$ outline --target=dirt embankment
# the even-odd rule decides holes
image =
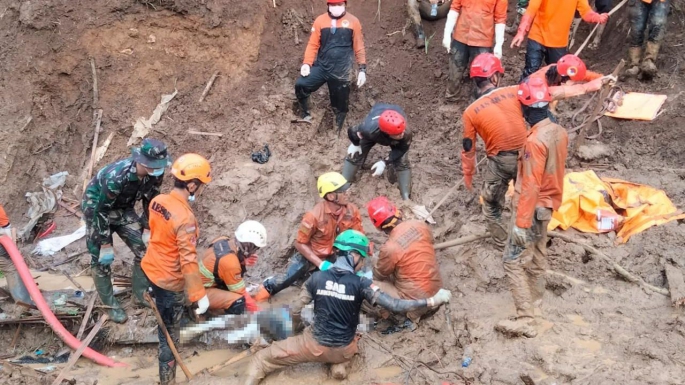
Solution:
[[[329,101],[325,87],[313,96],[315,125],[291,125],[294,86],[312,19],[325,9],[319,2],[278,1],[275,10],[269,2],[219,1],[86,1],[4,0],[0,2],[0,86],[1,149],[0,164],[0,200],[19,224],[27,207],[22,194],[37,190],[42,177],[65,169],[71,173],[64,196],[78,200],[74,192],[91,149],[92,131],[91,56],[97,64],[104,137],[114,131],[114,140],[100,166],[127,155],[126,144],[136,118],[150,115],[162,94],[180,91],[151,135],[166,141],[175,156],[194,150],[211,158],[216,178],[196,205],[204,242],[230,232],[245,218],[261,220],[269,230],[269,244],[248,279],[253,283],[284,267],[300,215],[316,202],[315,178],[324,171],[339,170],[348,144],[344,134],[338,139],[323,115]],[[502,270],[500,253],[487,241],[439,252],[443,279],[456,296],[450,307],[455,336],[447,328],[442,310],[414,331],[385,336],[373,334],[393,355],[366,338],[349,383],[393,382],[436,383],[442,380],[483,384],[519,384],[522,373],[540,384],[676,384],[685,382],[684,357],[680,348],[685,342],[682,311],[671,309],[668,299],[620,280],[599,260],[590,258],[581,248],[555,239],[550,242],[550,269],[574,278],[550,275],[540,335],[533,340],[510,340],[493,332],[493,323],[514,313]],[[445,105],[443,96],[448,62],[440,43],[444,21],[425,22],[429,53],[415,49],[410,28],[402,33],[406,20],[404,1],[381,2],[380,19],[376,18],[378,1],[350,0],[348,9],[363,23],[369,68],[367,85],[352,94],[348,125],[360,121],[376,100],[403,105],[416,134],[411,153],[414,201],[431,207],[460,176],[459,149],[461,134],[460,114],[467,102]],[[610,154],[589,164],[569,162],[574,170],[593,168],[600,174],[648,184],[663,189],[680,208],[685,205],[684,139],[678,124],[683,116],[683,13],[676,8],[670,18],[668,34],[658,65],[662,76],[650,83],[624,82],[623,89],[669,95],[662,115],[652,123],[605,120],[601,142],[609,145]],[[685,266],[685,227],[677,222],[643,232],[617,248],[608,236],[585,236],[589,242],[653,285],[666,286],[663,263]],[[438,241],[475,232],[484,227],[477,199],[462,190],[436,216]],[[583,52],[591,69],[609,73],[626,51],[626,15],[620,11],[611,21],[600,50]],[[364,171],[354,189],[354,199],[360,206],[378,194],[399,198],[396,188]],[[323,382],[327,373],[322,365],[304,365],[270,377],[265,383],[301,381]],[[509,48],[505,43],[505,84],[514,84],[521,73],[523,53]],[[250,153],[268,143],[274,155],[265,166],[251,162]],[[115,269],[125,274],[132,255],[119,244]],[[73,231],[78,223],[58,212],[58,236]],[[584,99],[561,103],[561,122],[568,125],[572,112]],[[197,102],[207,81],[216,70],[221,73],[203,104]],[[459,366],[465,345],[474,347],[474,362],[465,370]],[[129,352],[113,347],[109,354],[147,356],[154,353],[137,348]],[[377,245],[384,241],[364,214],[364,225]],[[124,381],[90,369],[102,383]],[[190,130],[222,133],[222,138],[191,135]],[[151,381],[155,372],[139,371],[137,381]],[[0,335],[8,345],[15,330],[4,329]],[[78,260],[78,272],[88,265],[87,255]],[[36,344],[29,339],[19,347],[32,350]],[[156,365],[141,358],[135,368]],[[383,155],[376,148],[369,159]],[[581,27],[581,40],[590,29]],[[79,242],[68,251],[85,247]]]

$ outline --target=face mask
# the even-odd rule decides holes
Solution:
[[[190,195],[188,198],[188,202],[195,202],[196,198],[195,195]]]
[[[148,172],[148,175],[156,177],[158,177],[163,175],[165,170],[164,168],[159,168],[161,169],[154,169],[150,172]]]
[[[553,118],[547,107],[543,108],[536,108],[524,106],[523,111],[523,115],[526,121],[531,127],[543,120],[547,118]]]
[[[329,13],[330,13],[332,17],[337,18],[342,16],[345,12],[345,6],[343,5],[332,5],[328,7]]]

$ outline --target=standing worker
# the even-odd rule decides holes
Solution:
[[[158,140],[144,139],[140,148],[132,148],[132,156],[108,165],[101,169],[91,180],[84,193],[81,207],[87,228],[86,246],[91,256],[91,273],[100,298],[104,305],[109,306],[109,316],[114,322],[121,323],[127,321],[127,315],[114,296],[111,278],[111,265],[114,259],[114,253],[112,236],[115,231],[134,254],[134,261],[132,269],[132,290],[137,304],[144,304],[143,295],[148,289],[149,284],[140,267],[141,259],[145,254],[150,235],[148,220],[150,203],[160,192],[165,170],[169,162],[166,145]],[[134,208],[139,199],[143,207],[142,215],[138,216]]]
[[[301,76],[296,80],[295,91],[301,110],[303,120],[312,121],[309,106],[309,98],[311,93],[316,91],[326,82],[328,86],[330,100],[335,116],[338,132],[342,129],[348,109],[350,88],[350,81],[353,68],[353,56],[360,67],[357,76],[357,86],[362,87],[366,81],[366,57],[361,24],[356,17],[346,12],[347,1],[335,0],[327,0],[328,12],[318,17],[312,27],[312,33],[308,42],[300,72]]]
[[[660,47],[662,41],[666,31],[667,18],[670,8],[669,0],[636,0],[629,2],[629,19],[631,24],[629,58],[628,67],[626,71],[626,75],[634,77],[640,74],[646,79],[651,79],[657,74],[656,62]],[[645,32],[647,32],[647,41],[643,59],[642,57]],[[640,58],[642,58],[642,62],[640,66]]]
[[[347,230],[336,237],[334,245],[336,256],[335,262],[329,270],[315,272],[304,285],[293,310],[294,320],[298,320],[304,307],[314,301],[314,323],[301,334],[282,341],[275,342],[269,347],[258,352],[251,360],[248,370],[249,376],[245,383],[249,385],[256,385],[267,375],[276,370],[299,363],[316,362],[333,364],[331,371],[335,379],[343,380],[347,375],[345,366],[358,351],[356,334],[362,302],[365,300],[394,312],[404,313],[429,308],[434,308],[450,301],[452,293],[441,288],[433,297],[416,300],[402,300],[385,293],[370,280],[356,275],[363,265],[363,260],[370,254],[368,237],[356,230]]]
[[[434,21],[445,17],[448,12],[451,5],[450,0],[407,0],[407,7],[410,20],[415,29],[416,47],[419,48],[424,48],[426,43],[425,36],[422,24],[422,19]]]
[[[538,78],[532,78],[519,85],[518,98],[522,105],[524,118],[530,126],[519,165],[514,202],[515,211],[513,223],[503,257],[504,268],[513,296],[517,314],[515,320],[503,320],[496,325],[496,329],[504,333],[525,336],[531,338],[537,335],[534,318],[536,312],[540,311],[545,288],[544,275],[547,268],[547,227],[554,211],[561,205],[568,141],[567,133],[564,128],[550,120],[548,109],[552,96],[545,82]]]
[[[507,0],[453,0],[445,26],[442,44],[447,50],[450,56],[449,63],[449,76],[446,97],[451,100],[457,95],[464,73],[473,59],[479,54],[492,51],[494,37],[494,55],[501,59],[506,25]]]
[[[19,276],[17,270],[6,249],[0,244],[0,270],[5,276],[10,293],[15,302],[22,302],[26,304],[32,305],[34,304],[29,294],[25,285]],[[5,236],[9,237],[16,244],[16,230],[11,224],[2,204],[0,204],[0,237]]]
[[[257,261],[256,252],[267,245],[267,235],[266,230],[262,224],[253,220],[248,220],[239,225],[235,232],[234,240],[227,237],[220,237],[214,240],[206,250],[199,265],[199,270],[203,277],[202,279],[209,301],[209,310],[216,314],[242,314],[247,310],[253,312],[259,309],[250,295],[246,291],[244,276],[247,271],[247,266],[254,266]]]
[[[385,197],[380,196],[370,201],[367,206],[369,216],[375,227],[389,236],[388,240],[381,247],[378,259],[373,267],[373,275],[374,283],[384,292],[394,297],[409,300],[415,300],[426,299],[437,294],[443,285],[433,245],[434,241],[430,227],[424,221],[414,220],[404,221],[401,212]],[[430,309],[424,308],[406,313],[406,318],[416,325],[421,317]],[[386,311],[381,311],[381,316],[386,319],[388,315]]]
[[[387,165],[391,166],[387,177],[392,183],[397,179],[401,196],[405,200],[410,198],[411,190],[411,170],[408,156],[408,152],[412,139],[412,132],[406,126],[406,115],[402,108],[396,105],[380,103],[376,103],[361,124],[348,129],[348,137],[352,143],[348,148],[348,154],[343,164],[342,175],[349,181],[353,181],[358,170],[364,163],[371,148],[377,144],[390,147],[391,151],[387,158],[378,161],[371,167],[374,176],[381,176]]]
[[[608,14],[612,9],[612,0],[595,0],[594,5],[597,13],[601,14],[606,13]],[[598,49],[606,24],[600,24],[597,28],[596,32],[594,36],[593,42],[588,45],[588,49],[593,50]],[[572,25],[572,29],[569,47],[570,48],[573,46],[576,34],[582,19],[578,11],[576,11],[574,17]]]
[[[203,314],[209,308],[209,300],[205,290],[199,270],[196,245],[199,234],[198,225],[190,205],[212,179],[210,164],[204,157],[196,154],[184,154],[173,163],[171,173],[174,178],[173,189],[170,193],[157,196],[150,204],[150,226],[151,234],[148,249],[140,265],[150,281],[157,307],[166,328],[174,343],[178,346],[180,322],[184,307],[184,291],[189,302],[197,304],[196,314]],[[159,349],[158,356],[160,383],[166,385],[175,382],[176,362],[161,326],[158,329]]]
[[[525,66],[521,78],[523,80],[543,66],[543,61],[548,64],[556,63],[560,58],[568,53],[568,38],[575,10],[579,12],[583,20],[589,23],[605,24],[609,17],[608,13],[599,14],[590,7],[587,0],[567,1],[543,0],[531,0],[524,15],[521,20],[518,31],[511,44],[511,48],[520,46],[528,33],[528,40],[525,58]]]
[[[317,181],[318,194],[323,200],[317,203],[312,210],[305,213],[301,221],[294,244],[296,251],[290,259],[285,274],[267,278],[255,293],[254,298],[257,302],[265,301],[272,296],[295,283],[299,279],[303,278],[309,271],[317,268],[323,271],[329,269],[334,261],[333,244],[337,235],[348,229],[352,229],[362,232],[361,215],[357,206],[349,201],[350,193],[348,180],[337,172],[328,172],[320,176]]]

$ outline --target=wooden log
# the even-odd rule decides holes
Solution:
[[[247,357],[251,354],[251,351],[252,350],[248,349],[238,354],[227,361],[223,363],[219,364],[216,365],[208,369],[208,373],[214,373],[221,370],[222,369]]]
[[[95,302],[98,296],[99,295],[95,293],[91,293],[91,297],[88,303],[88,305],[78,332],[76,338],[80,340],[82,336],[89,321],[94,305]]]
[[[432,210],[428,213],[428,218],[430,218],[435,211],[446,201],[448,197],[460,187],[463,183],[465,179],[466,178],[461,178],[445,195]],[[487,158],[485,157],[479,161],[476,166],[476,168],[482,164],[484,163]]]
[[[222,133],[206,132],[201,131],[189,130],[188,132],[189,134],[207,136],[213,136],[222,137],[223,135]]]
[[[218,70],[217,72],[216,72],[212,75],[207,84],[199,100],[199,103],[202,103],[205,98],[210,90],[216,79],[219,74]]]
[[[490,236],[490,233],[486,232],[486,233],[479,234],[467,236],[448,241],[444,242],[434,245],[434,250],[439,250],[460,245],[476,241]]]

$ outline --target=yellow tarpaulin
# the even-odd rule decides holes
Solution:
[[[685,218],[685,214],[677,209],[663,191],[644,185],[611,178],[599,178],[592,170],[582,172],[574,172],[566,174],[564,178],[564,192],[561,206],[554,214],[549,226],[549,231],[559,227],[564,230],[572,227],[583,232],[595,233],[608,232],[617,230],[618,241],[624,243],[632,236],[652,226],[663,224],[673,220]]]
[[[658,112],[667,98],[666,95],[647,94],[643,93],[629,92],[623,96],[621,105],[617,107],[616,111],[612,113],[607,111],[604,115],[611,117],[624,119],[641,120],[651,121],[656,118]]]

